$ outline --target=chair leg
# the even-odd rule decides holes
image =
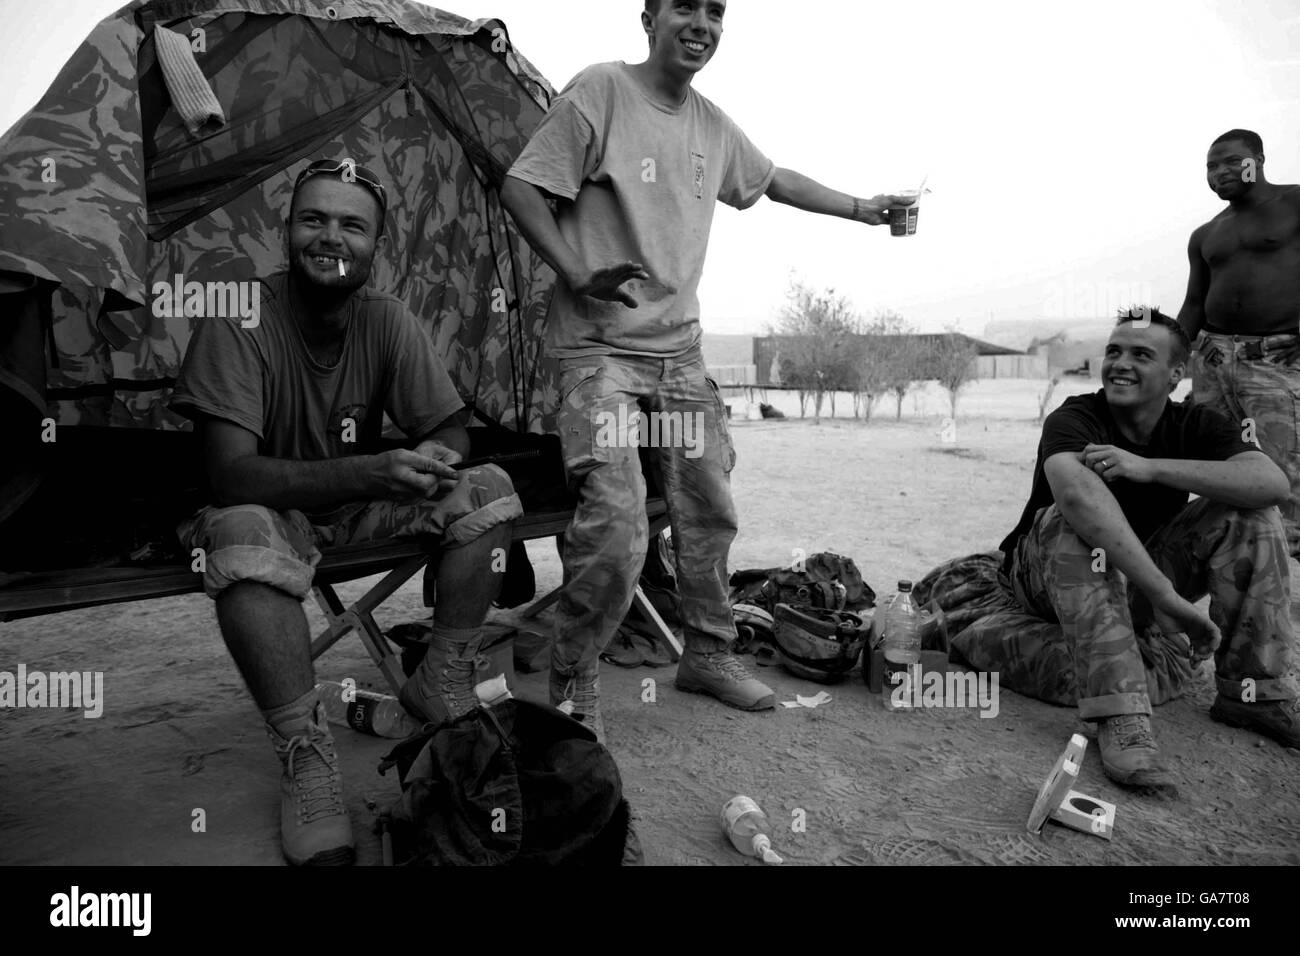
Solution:
[[[400,657],[394,652],[371,614],[367,613],[356,615],[359,623],[359,634],[376,665],[383,674],[392,692],[396,696],[400,691],[406,679],[405,674],[401,666]]]
[[[313,662],[323,652],[354,629],[395,696],[406,679],[400,664],[400,658],[392,649],[369,610],[358,610],[357,604],[345,609],[331,586],[326,584],[312,588],[317,600],[330,622],[329,626],[313,641],[311,650]]]
[[[670,649],[670,656],[673,662],[677,662],[685,650],[673,632],[659,614],[639,585],[635,589],[633,599],[634,605],[644,614],[667,644]]]
[[[407,580],[423,568],[427,560],[423,555],[407,560],[392,571],[350,607],[345,608],[330,583],[313,586],[313,593],[330,625],[312,641],[311,654],[313,661],[326,650],[352,630],[356,630],[360,639],[394,694],[398,694],[406,678],[399,657],[393,650],[371,613]]]
[[[531,619],[537,616],[548,607],[555,603],[559,598],[562,591],[562,587],[557,587],[547,594],[530,605],[523,611],[521,616],[526,619]]]

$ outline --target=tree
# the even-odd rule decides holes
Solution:
[[[856,373],[852,386],[852,393],[855,418],[864,417],[869,422],[875,404],[883,390],[881,378],[881,359],[880,352],[866,336],[866,332],[861,332],[854,340],[852,362]]]
[[[902,401],[916,380],[923,377],[921,363],[923,357],[919,338],[912,334],[893,334],[877,337],[871,345],[877,349],[880,370],[881,393],[893,392],[897,401],[896,420],[901,420]]]
[[[899,408],[895,418],[901,418],[901,403],[914,378],[916,353],[915,340],[911,336],[911,327],[899,313],[891,311],[878,311],[870,322],[860,322],[858,328],[860,334],[859,345],[852,356],[857,370],[856,383],[857,394],[866,397],[861,399],[868,422],[875,404],[880,397],[892,391],[897,395]]]
[[[802,416],[806,398],[812,399],[815,423],[820,423],[820,413],[826,393],[851,389],[855,374],[852,361],[854,350],[853,334],[858,323],[846,298],[835,295],[833,288],[817,293],[800,280],[792,278],[787,295],[788,302],[781,314],[776,331],[782,335],[780,373],[782,381],[796,388],[799,393]]]
[[[951,331],[946,334],[930,338],[923,361],[926,378],[935,380],[949,393],[952,416],[956,419],[956,409],[959,393],[976,378],[978,352],[976,346],[963,336]]]

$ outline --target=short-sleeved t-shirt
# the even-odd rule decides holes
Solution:
[[[1081,453],[1088,444],[1109,444],[1144,458],[1220,461],[1259,448],[1242,440],[1241,429],[1217,411],[1202,404],[1168,402],[1146,445],[1135,445],[1123,436],[1112,416],[1103,389],[1095,393],[1070,397],[1044,421],[1030,496],[1017,526],[1000,545],[1005,556],[1002,570],[1009,573],[1018,542],[1031,527],[1038,510],[1055,502],[1054,495],[1044,472],[1044,462],[1055,454],[1067,452]],[[1118,480],[1107,484],[1137,537],[1143,541],[1178,514],[1189,500],[1189,493],[1166,485]]]
[[[697,293],[717,199],[744,210],[766,193],[776,169],[722,110],[691,88],[683,105],[672,109],[653,100],[622,62],[593,65],[574,78],[554,103],[508,174],[558,196],[557,222],[561,233],[588,268],[595,269],[625,261],[641,262],[651,279],[630,281],[624,288],[638,301],[638,309],[574,295],[565,282],[558,282],[549,317],[548,346],[558,358],[621,354],[673,357],[698,347],[701,336]]]
[[[291,313],[286,272],[261,279],[259,324],[244,329],[239,319],[204,318],[196,326],[170,404],[187,417],[206,415],[237,424],[258,436],[260,453],[268,457],[308,461],[372,453],[380,448],[384,412],[408,437],[424,436],[464,406],[429,338],[403,303],[388,295],[360,290],[351,297],[345,342],[338,362],[329,368],[314,360]]]

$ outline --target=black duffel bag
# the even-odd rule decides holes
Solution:
[[[394,862],[400,865],[516,865],[619,866],[644,862],[614,760],[589,729],[555,709],[512,698],[488,707],[481,707],[450,724],[418,734],[402,742],[380,763],[381,774],[396,765],[404,792],[389,813]]]

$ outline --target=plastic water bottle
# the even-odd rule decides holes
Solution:
[[[737,796],[726,802],[722,810],[722,827],[734,847],[742,854],[760,859],[769,864],[780,864],[784,860],[771,849],[770,825],[764,813],[752,799],[745,796]]]
[[[887,710],[895,710],[892,695],[909,673],[909,668],[921,660],[921,619],[912,598],[912,581],[902,580],[898,582],[898,591],[889,601],[884,609],[882,646],[884,659],[884,678],[881,691],[883,704]]]
[[[423,725],[406,711],[395,697],[358,689],[335,682],[326,681],[316,684],[319,699],[325,708],[327,718],[330,723],[347,727],[374,736],[396,739],[403,739],[420,731]]]

